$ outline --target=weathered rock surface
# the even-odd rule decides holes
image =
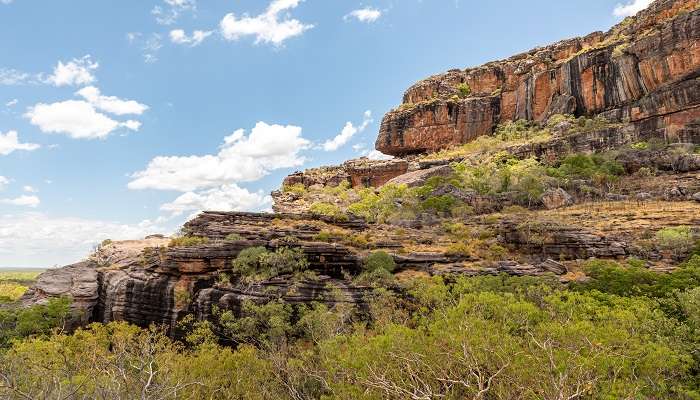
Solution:
[[[544,205],[547,209],[554,209],[564,207],[573,204],[574,200],[572,196],[567,193],[564,189],[560,188],[550,189],[545,192],[542,197],[542,201]]]
[[[670,141],[685,141],[700,143],[698,120],[700,116],[700,86],[697,79],[700,65],[700,52],[697,41],[700,36],[700,13],[698,0],[658,0],[635,17],[627,20],[605,33],[597,32],[585,37],[567,40],[479,67],[462,70],[455,70],[420,81],[405,92],[402,106],[386,115],[382,122],[375,147],[386,154],[401,155],[428,152],[471,141],[479,136],[490,134],[497,123],[519,119],[542,121],[554,114],[601,115],[612,121],[629,123],[633,132],[651,132]],[[471,88],[471,96],[461,99],[457,86],[465,83]]]
[[[387,184],[402,185],[407,185],[408,187],[423,186],[431,177],[441,176],[443,177],[448,176],[453,173],[453,169],[448,165],[440,165],[438,166],[432,167],[409,172],[394,178],[388,181]]]

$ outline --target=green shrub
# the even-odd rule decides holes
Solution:
[[[454,197],[450,195],[441,195],[439,196],[433,196],[429,197],[421,203],[421,207],[423,210],[436,212],[439,213],[447,213],[451,211],[454,206],[458,203],[458,200]]]
[[[469,85],[466,83],[462,83],[457,86],[457,89],[459,93],[459,97],[464,98],[468,97],[471,93],[471,89]]]
[[[306,186],[301,183],[297,183],[297,184],[283,186],[282,191],[284,193],[291,193],[295,194],[299,196],[304,196],[307,192],[308,191],[306,187]]]
[[[226,241],[241,241],[246,239],[238,233],[230,233],[232,234],[228,234],[225,238]]]
[[[252,247],[244,249],[240,252],[236,259],[232,262],[233,272],[242,276],[245,280],[254,281],[258,281],[270,279],[281,275],[292,274],[299,274],[307,270],[309,264],[303,251],[297,248],[280,247],[272,253],[263,247]]]
[[[347,215],[336,205],[330,203],[318,202],[311,205],[309,209],[311,213],[318,215],[329,217],[333,218],[337,220],[347,220]]]
[[[631,148],[637,150],[648,150],[650,147],[648,142],[643,142],[645,141],[641,142],[635,143],[631,145]]]
[[[189,236],[185,236],[181,237],[173,238],[169,241],[168,247],[191,247],[206,244],[209,242],[209,239],[205,237]]]
[[[382,269],[388,272],[392,272],[396,269],[396,264],[393,257],[389,254],[383,251],[375,251],[368,255],[364,262],[364,269],[367,271],[374,271]]]
[[[656,234],[656,241],[659,247],[663,250],[671,250],[681,252],[689,251],[695,243],[690,227],[686,226],[678,226],[676,227],[669,227],[659,230]]]
[[[49,299],[46,305],[36,305],[25,308],[0,308],[0,349],[8,346],[12,340],[41,335],[47,335],[54,329],[64,327],[71,314],[71,299],[65,297]]]

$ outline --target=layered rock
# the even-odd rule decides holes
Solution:
[[[605,34],[598,32],[582,38],[571,39],[479,67],[463,70],[454,70],[421,81],[407,90],[401,107],[388,113],[383,119],[376,145],[376,149],[392,156],[428,152],[468,142],[479,136],[490,134],[496,124],[519,119],[542,121],[554,114],[601,115],[612,121],[631,123],[635,131],[647,131],[650,127],[662,138],[700,143],[700,134],[697,123],[700,113],[700,87],[697,80],[700,64],[700,52],[697,42],[700,32],[700,13],[697,0],[659,0],[635,17],[624,21]],[[464,99],[458,88],[461,84],[469,86],[471,93]]]

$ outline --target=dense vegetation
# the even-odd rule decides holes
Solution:
[[[584,266],[591,280],[566,288],[553,277],[411,278],[393,282],[386,288],[379,284],[368,294],[369,310],[354,310],[339,298],[335,304],[292,305],[276,299],[263,304],[244,302],[240,315],[214,309],[215,321],[205,322],[186,318],[179,324],[185,335],[179,340],[169,338],[159,326],[143,329],[123,323],[95,324],[71,334],[46,328],[49,323],[61,326],[60,315],[68,310],[63,299],[30,311],[0,313],[0,332],[4,333],[0,355],[0,397],[9,398],[267,399],[700,399],[700,255],[695,254],[672,274],[656,274],[644,269],[641,261],[632,259],[622,264],[594,259]],[[254,276],[301,272],[307,264],[289,248],[276,253],[253,248],[237,259],[236,273]],[[394,269],[393,259],[378,251],[365,260],[365,273],[387,273]],[[278,260],[290,261],[290,267],[280,270]],[[26,331],[27,324],[40,328]]]

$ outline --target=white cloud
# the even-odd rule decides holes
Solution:
[[[3,190],[4,190],[5,186],[7,186],[10,182],[11,181],[7,178],[3,176],[0,176],[0,191]]]
[[[0,0],[0,3],[8,5],[6,4],[9,4],[13,2],[13,0]]]
[[[60,60],[54,69],[53,74],[46,79],[47,82],[56,86],[79,85],[84,85],[93,83],[96,79],[92,73],[95,70],[99,67],[99,63],[92,61],[90,54],[63,64]]]
[[[387,160],[392,159],[395,157],[388,155],[384,154],[376,150],[372,150],[367,153],[365,156],[371,160]]]
[[[30,193],[37,193],[38,191],[37,189],[29,185],[25,185],[24,187],[23,185],[23,191]]]
[[[367,8],[357,9],[352,11],[343,18],[346,20],[353,18],[361,22],[370,23],[374,22],[380,18],[383,12],[378,9],[370,7],[365,7]]]
[[[94,246],[105,239],[121,240],[128,239],[139,239],[154,233],[167,233],[164,229],[159,227],[148,221],[133,225],[104,221],[78,218],[52,217],[35,211],[14,215],[0,215],[0,265],[16,267],[48,266],[58,264],[62,265],[75,262],[86,257]]]
[[[625,17],[632,16],[636,14],[640,11],[648,7],[652,2],[652,0],[632,0],[626,4],[617,4],[613,12],[614,16],[619,17]]]
[[[75,139],[87,139],[104,138],[118,128],[124,128],[136,131],[140,128],[140,123],[136,121],[119,122],[97,111],[93,105],[85,101],[73,100],[66,101],[49,104],[39,103],[29,109],[24,115],[33,125],[38,126],[41,131],[47,133],[61,133]]]
[[[5,104],[6,106],[7,107],[12,107],[19,103],[18,99],[13,99],[9,101]]]
[[[310,24],[305,24],[296,19],[292,19],[287,15],[279,16],[285,11],[296,8],[302,0],[274,0],[269,5],[265,12],[259,15],[252,17],[244,13],[239,19],[232,13],[226,14],[220,23],[221,33],[225,39],[232,41],[237,40],[245,36],[255,36],[255,43],[270,43],[278,46],[288,39],[302,34],[314,26]]]
[[[76,94],[82,97],[97,109],[116,115],[124,115],[131,114],[140,115],[150,107],[132,100],[125,100],[112,96],[104,96],[101,94],[99,89],[93,86],[88,86],[78,91]]]
[[[340,133],[335,137],[327,141],[323,145],[323,149],[326,151],[334,151],[346,144],[356,133],[361,132],[365,130],[369,124],[373,122],[371,111],[367,110],[364,114],[363,122],[357,127],[354,126],[352,122],[346,122],[346,124]]]
[[[158,51],[162,48],[161,34],[153,33],[145,42],[142,48],[143,52],[144,60],[147,63],[153,63],[158,60],[157,55]]]
[[[165,25],[170,25],[176,22],[183,12],[196,10],[196,0],[164,0],[165,6],[156,5],[151,12],[155,17],[158,24]]]
[[[23,206],[35,208],[40,204],[40,200],[37,196],[31,195],[23,195],[16,198],[10,198],[0,199],[0,203],[5,204],[17,206]]]
[[[205,188],[211,188],[230,183],[255,181],[277,169],[301,166],[306,160],[298,153],[309,147],[309,141],[301,136],[302,128],[293,126],[270,125],[264,122],[258,122],[246,137],[243,128],[224,138],[224,143],[217,155],[191,156],[160,156],[152,159],[145,170],[134,173],[128,187],[132,189],[146,189],[173,190],[185,192]]]
[[[29,74],[25,72],[14,69],[0,68],[0,85],[4,85],[8,86],[28,84],[36,82],[35,76]]]
[[[17,131],[9,131],[5,134],[0,133],[0,155],[8,155],[13,152],[17,150],[32,151],[38,149],[40,145],[32,143],[20,143],[18,137]]]
[[[215,188],[198,192],[188,192],[181,195],[172,202],[161,206],[162,211],[170,212],[174,216],[180,215],[185,212],[195,213],[206,210],[225,211],[241,211],[260,210],[268,208],[271,204],[271,197],[262,193],[262,191],[252,192],[233,183]]]
[[[180,29],[176,29],[169,32],[170,40],[174,43],[184,45],[188,45],[192,47],[198,46],[200,44],[208,37],[212,35],[213,31],[209,31],[195,30],[191,36],[187,35],[184,30]]]

